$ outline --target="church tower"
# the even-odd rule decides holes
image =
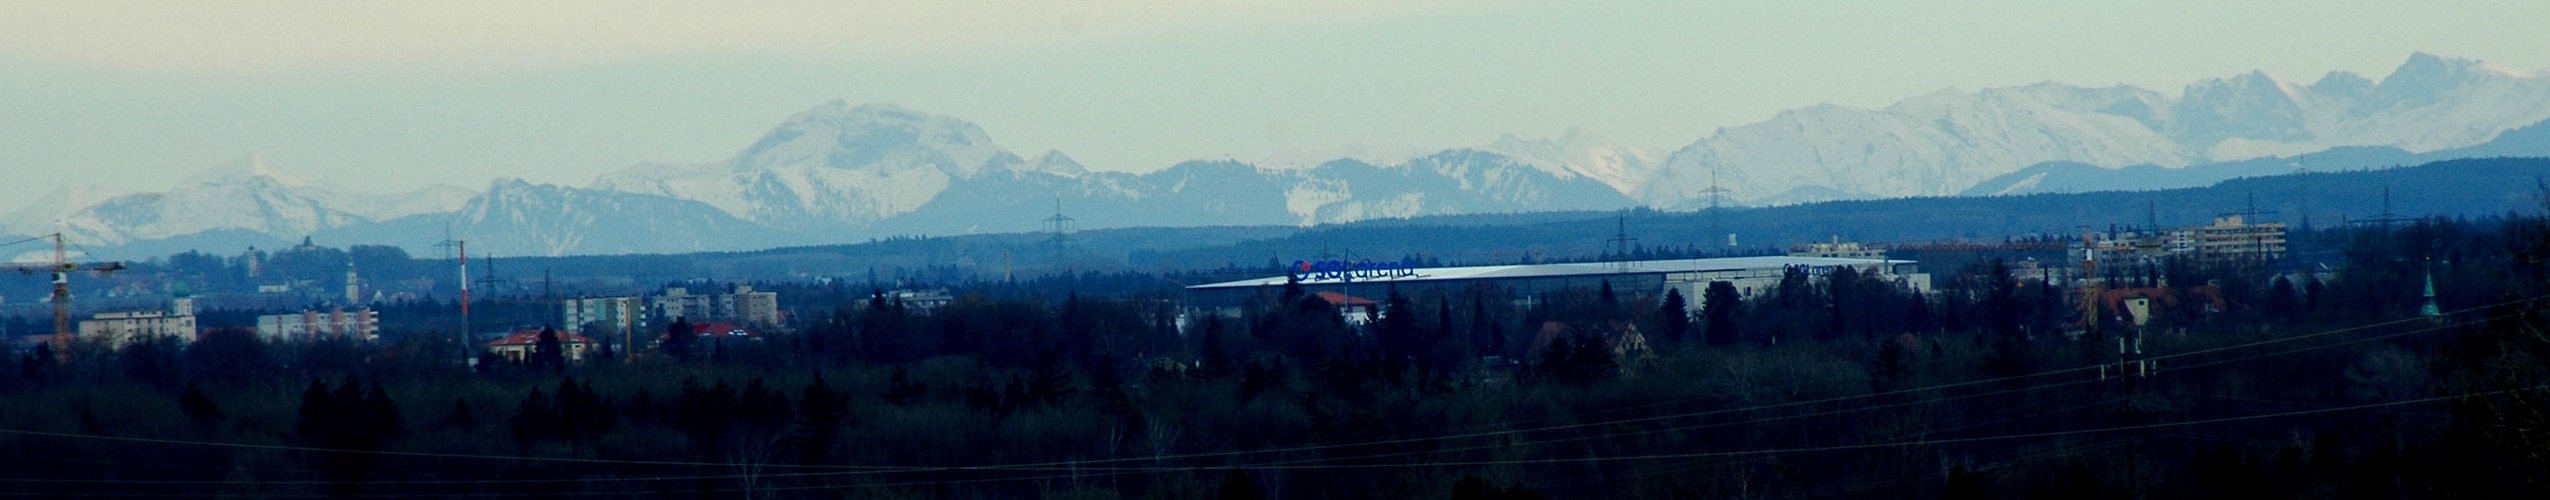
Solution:
[[[350,306],[362,304],[359,281],[355,264],[349,259],[347,270],[345,274],[345,303]]]

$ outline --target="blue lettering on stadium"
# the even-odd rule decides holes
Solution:
[[[1293,278],[1300,281],[1346,281],[1401,278],[1418,276],[1417,263],[1412,257],[1398,261],[1346,260],[1296,261],[1291,266],[1290,273]]]

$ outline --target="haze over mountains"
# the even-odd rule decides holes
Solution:
[[[959,119],[883,104],[826,103],[791,117],[723,161],[640,165],[603,175],[583,188],[499,180],[477,192],[442,185],[398,195],[365,194],[299,181],[252,157],[218,167],[169,192],[132,194],[66,190],[5,214],[0,234],[42,234],[60,225],[75,239],[133,257],[196,249],[227,253],[249,245],[274,246],[309,236],[333,244],[392,244],[418,251],[449,234],[470,239],[472,249],[514,256],[724,250],[861,240],[892,235],[1032,231],[1060,208],[1079,228],[1222,225],[1303,225],[1446,214],[1705,206],[1713,175],[1730,203],[1762,205],[1841,199],[2176,187],[2234,172],[2357,169],[2463,154],[2536,154],[2550,135],[2501,133],[2550,119],[2550,76],[2420,53],[2378,81],[2341,71],[2301,85],[2257,73],[2196,82],[2173,94],[2131,87],[2088,88],[2054,83],[1919,95],[1879,110],[1823,105],[1787,111],[1761,122],[1723,129],[1669,153],[1642,151],[1575,132],[1544,140],[1507,136],[1478,147],[1446,150],[1384,165],[1343,158],[1304,168],[1268,168],[1232,161],[1192,161],[1141,174],[1086,167],[1058,150],[1026,156],[1003,148],[983,129]]]

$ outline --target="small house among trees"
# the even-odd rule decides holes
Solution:
[[[577,334],[557,331],[551,328],[536,329],[519,329],[501,339],[483,344],[488,352],[515,364],[542,364],[542,358],[554,353],[555,359],[570,363],[581,363],[596,352],[600,344],[592,338]]]

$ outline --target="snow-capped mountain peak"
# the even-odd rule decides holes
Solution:
[[[592,185],[599,189],[662,196],[705,203],[740,219],[780,227],[799,229],[861,226],[915,210],[955,182],[999,172],[1039,172],[1072,177],[1086,172],[1078,163],[1058,154],[1048,154],[1033,165],[997,145],[983,129],[965,121],[884,104],[851,105],[838,99],[793,115],[722,164],[682,166],[641,165],[602,176]]]
[[[1484,149],[1537,168],[1563,179],[1582,176],[1593,179],[1623,193],[1634,192],[1652,173],[1657,155],[1652,152],[1611,143],[1585,132],[1580,128],[1571,127],[1558,137],[1545,139],[1525,139],[1509,134],[1502,135]]]
[[[990,170],[1004,169],[1019,163],[1017,157],[1002,149],[978,126],[953,118],[917,112],[889,104],[866,104],[855,106],[836,100],[792,116],[733,157],[730,163],[737,173],[783,168],[816,166],[850,170],[935,169],[950,177],[971,178]]]
[[[1084,165],[1058,150],[1049,150],[1026,164],[1023,169],[1027,171],[1047,173],[1069,177],[1077,177],[1089,173]]]
[[[272,163],[270,159],[263,155],[252,154],[201,170],[187,176],[183,181],[188,184],[204,184],[230,182],[254,179],[262,179],[280,186],[293,187],[307,187],[313,185],[310,181],[286,172]]]
[[[2532,76],[2472,59],[2450,58],[2418,51],[2375,86],[2374,95],[2390,102],[2419,102],[2430,101],[2444,93],[2487,80],[2528,78]]]
[[[2191,83],[2176,96],[2132,87],[2085,88],[2049,83],[1968,92],[1947,90],[1909,98],[1878,111],[1838,106],[1811,106],[1783,112],[1764,122],[1728,128],[1676,151],[1637,193],[1642,202],[1658,206],[1693,206],[1715,172],[1737,200],[1761,200],[1793,193],[1824,193],[1829,196],[1881,197],[1954,194],[1988,178],[2042,162],[2071,161],[2113,168],[2146,164],[2165,167],[2307,153],[2345,146],[2387,146],[2413,151],[2430,151],[2479,144],[2506,130],[2550,119],[2550,74],[2514,72],[2480,62],[2419,53],[2377,83],[2357,75],[2332,72],[2306,87],[2259,71]]]

